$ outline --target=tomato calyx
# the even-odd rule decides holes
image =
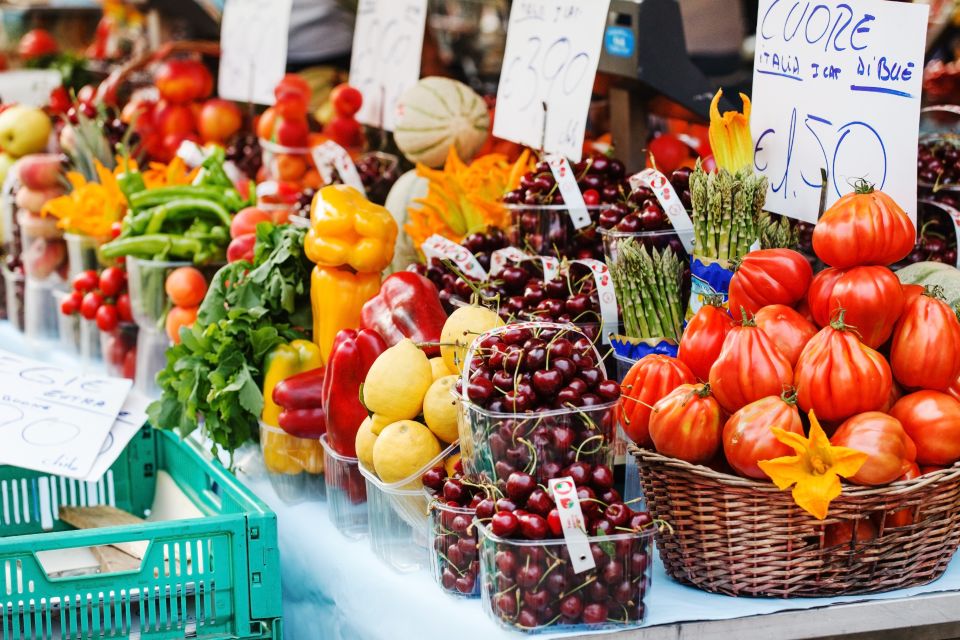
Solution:
[[[863,178],[858,178],[854,180],[852,187],[853,186],[855,193],[862,195],[873,193],[875,191],[875,187],[873,183],[869,182]]]
[[[745,308],[741,306],[740,311],[742,316],[742,320],[740,323],[741,326],[746,327],[755,327],[757,326],[754,315],[749,313]]]
[[[834,318],[830,323],[830,327],[837,331],[854,333],[859,336],[860,335],[855,326],[845,323],[844,318],[847,310],[839,306],[834,312]]]
[[[932,298],[936,300],[945,301],[945,294],[942,285],[925,285],[923,290],[922,295]]]
[[[711,396],[711,388],[709,383],[704,383],[697,389],[691,390],[691,396],[695,396],[699,398],[705,398]]]
[[[713,306],[719,308],[723,308],[723,304],[724,302],[722,293],[714,293],[710,294],[703,295],[703,306]]]
[[[797,405],[798,393],[796,387],[792,386],[786,386],[780,396],[780,399],[785,403],[789,405]]]

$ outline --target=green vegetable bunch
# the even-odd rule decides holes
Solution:
[[[261,222],[258,226],[254,262],[238,261],[226,265],[215,274],[192,329],[181,329],[181,343],[167,350],[167,366],[156,376],[163,395],[147,409],[152,424],[160,428],[177,430],[184,436],[201,426],[214,445],[231,453],[252,437],[263,407],[262,384],[264,357],[278,344],[307,336],[312,321],[309,300],[310,264],[303,252],[303,238],[307,230],[287,225],[281,227]]]
[[[758,217],[764,206],[768,184],[766,177],[756,175],[749,167],[732,173],[724,169],[709,174],[704,172],[699,162],[690,177],[690,187],[692,203],[692,218],[695,235],[695,253],[697,257],[731,262],[743,257],[758,238]]]
[[[655,338],[668,338],[676,341],[680,339],[684,314],[681,299],[681,291],[684,268],[683,261],[667,246],[661,251],[655,248],[651,252],[640,242],[630,237],[618,243],[616,260],[609,260],[609,268],[622,313],[627,337],[646,339]]]

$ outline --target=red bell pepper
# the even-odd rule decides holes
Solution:
[[[357,431],[364,420],[369,416],[360,399],[360,387],[374,361],[388,347],[382,337],[375,331],[368,329],[359,330],[343,329],[336,336],[326,367],[327,374],[323,386],[323,399],[326,415],[328,444],[342,456],[356,457],[355,443]]]
[[[439,343],[442,329],[447,317],[441,305],[438,292],[435,285],[425,277],[411,271],[401,271],[391,275],[382,282],[379,294],[364,304],[361,315],[363,328],[376,330],[391,347],[407,337],[417,343]],[[422,347],[429,357],[439,356],[439,344]]]
[[[275,386],[272,395],[273,401],[283,409],[278,418],[279,426],[290,435],[302,438],[318,438],[327,432],[326,414],[323,402],[323,391],[327,368],[319,367],[284,379]]]

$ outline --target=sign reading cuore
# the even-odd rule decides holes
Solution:
[[[587,117],[609,6],[609,0],[514,0],[507,31],[507,39],[497,97],[494,135],[578,161],[581,157]]]
[[[770,179],[765,209],[802,220],[815,223],[821,198],[822,170],[827,174],[827,206],[852,190],[856,180],[863,178],[889,194],[916,220],[916,169],[919,115],[928,7],[923,5],[871,0],[836,0],[828,3],[803,0],[760,0],[758,17],[751,120],[755,169]]]
[[[355,117],[363,124],[393,131],[397,102],[404,91],[415,84],[420,79],[421,59],[428,0],[359,0],[351,57],[350,83],[363,94],[363,105]]]

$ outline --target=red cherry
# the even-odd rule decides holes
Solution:
[[[491,529],[494,535],[501,538],[510,537],[518,528],[520,523],[517,517],[514,513],[507,511],[500,511],[495,514],[491,520]]]

